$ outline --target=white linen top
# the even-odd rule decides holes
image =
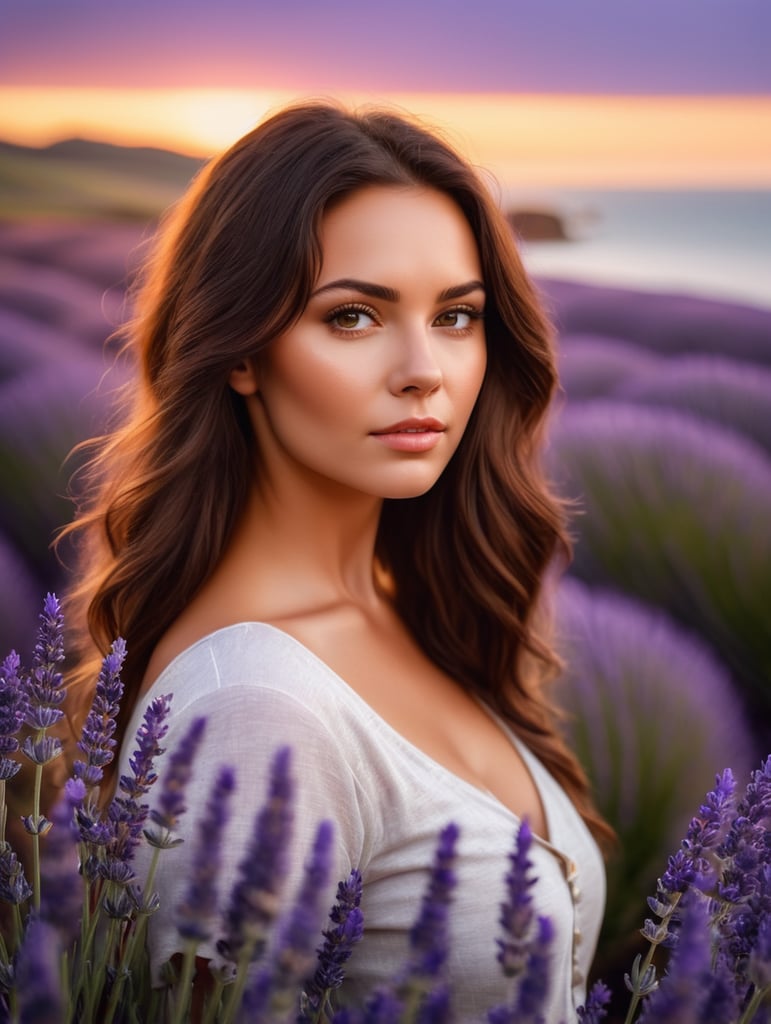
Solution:
[[[161,853],[154,887],[161,894],[161,908],[149,921],[149,944],[154,971],[183,945],[174,928],[173,908],[185,898],[198,816],[202,813],[219,764],[228,763],[236,770],[237,788],[223,848],[220,901],[223,910],[265,792],[269,764],[277,747],[290,744],[296,791],[294,842],[287,890],[289,906],[320,819],[328,818],[335,824],[335,867],[326,905],[332,906],[337,883],[358,866],[363,875],[365,935],[348,964],[340,996],[347,1002],[357,1001],[400,968],[406,956],[409,930],[419,909],[440,830],[451,821],[459,827],[454,898],[451,913],[452,946],[448,969],[457,1021],[483,1021],[488,1008],[507,999],[507,984],[496,958],[500,905],[505,897],[505,878],[520,819],[491,794],[458,777],[401,736],[328,666],[290,635],[266,623],[248,622],[223,628],[186,649],[162,672],[134,712],[120,756],[120,774],[128,774],[136,730],[151,699],[173,692],[172,710],[153,801],[163,780],[164,761],[197,715],[209,720],[186,797],[189,810],[180,823],[184,844]],[[600,851],[565,792],[521,741],[499,722],[520,752],[541,796],[549,832],[549,842],[535,836],[530,855],[538,881],[533,890],[537,914],[550,916],[555,929],[547,1024],[573,1024],[582,1001],[604,909],[605,877]],[[137,875],[143,880],[152,851],[143,844],[136,858]],[[198,953],[220,963],[214,940]]]

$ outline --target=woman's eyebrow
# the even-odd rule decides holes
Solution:
[[[464,297],[472,292],[480,291],[484,292],[484,285],[482,281],[477,280],[473,280],[462,284],[453,286],[441,292],[437,300],[441,302]]]
[[[400,294],[398,290],[385,286],[353,278],[343,278],[328,283],[315,290],[311,297],[333,290],[348,290],[357,291],[368,296],[390,302],[399,302]],[[484,291],[484,284],[478,280],[473,280],[468,282],[450,287],[442,291],[436,299],[440,302],[460,298],[476,291]]]
[[[348,290],[357,291],[368,296],[391,302],[397,302],[401,296],[397,290],[381,285],[361,280],[350,278],[343,278],[331,282],[322,286],[314,291],[311,297],[333,290]]]

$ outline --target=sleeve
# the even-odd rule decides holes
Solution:
[[[260,810],[267,796],[270,765],[278,748],[287,744],[291,749],[290,772],[294,782],[294,821],[288,873],[283,892],[285,910],[291,907],[320,820],[329,820],[334,824],[333,866],[325,908],[332,906],[338,881],[347,877],[353,867],[364,868],[367,799],[335,736],[310,708],[285,691],[245,684],[228,686],[196,699],[176,714],[173,708],[164,753],[157,761],[158,780],[149,801],[153,807],[163,786],[164,765],[196,717],[205,716],[208,723],[195,757],[192,776],[186,790],[187,811],[180,820],[178,846],[160,851],[152,889],[160,895],[160,908],[149,918],[148,938],[153,975],[157,984],[159,966],[185,946],[175,927],[175,908],[186,899],[199,836],[199,823],[221,764],[233,767],[237,784],[230,802],[230,816],[223,830],[219,879],[219,921],[210,940],[200,945],[198,955],[222,964],[215,942],[223,933],[222,921]],[[154,850],[144,845],[138,850],[136,867],[140,885]]]

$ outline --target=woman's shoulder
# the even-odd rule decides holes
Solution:
[[[379,730],[373,725],[374,711],[323,660],[292,635],[274,625],[259,621],[243,621],[220,628],[198,639],[173,657],[137,702],[127,735],[135,734],[145,710],[156,697],[170,696],[172,730],[177,734],[195,717],[207,717],[227,743],[237,734],[248,733],[258,725],[263,732],[304,737],[310,743],[343,745],[354,761],[374,757]]]
[[[149,703],[154,697],[173,691],[176,708],[207,699],[214,703],[223,696],[223,691],[238,687],[288,692],[300,699],[304,694],[317,692],[320,680],[324,680],[327,697],[331,683],[343,684],[321,660],[290,634],[271,624],[259,621],[244,621],[220,628],[202,637],[175,655],[162,670],[144,694],[144,703]]]
[[[370,773],[359,769],[371,759],[373,741],[359,708],[352,703],[345,684],[314,655],[290,635],[269,624],[255,621],[231,624],[200,638],[173,658],[138,702],[121,751],[121,770],[125,770],[145,708],[154,698],[169,697],[170,709],[164,743],[164,756],[175,749],[198,718],[205,719],[204,735],[195,758],[201,786],[207,787],[213,765],[231,763],[242,780],[247,780],[251,793],[262,797],[268,767],[280,746],[292,747],[292,773],[297,782],[301,803],[319,796],[319,807],[328,799],[341,807],[349,832],[369,809],[372,801]],[[155,766],[162,776],[163,754]]]

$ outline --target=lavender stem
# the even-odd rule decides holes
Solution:
[[[33,903],[36,912],[40,910],[41,900],[40,844],[40,836],[37,829],[32,837],[33,851]],[[42,776],[43,766],[36,763],[35,772],[33,807],[33,818],[36,823],[40,821],[40,805],[42,785]]]
[[[198,943],[193,939],[187,943],[183,958],[180,976],[176,984],[177,996],[174,1015],[170,1024],[184,1024],[186,1019],[190,1001],[195,965],[195,960]]]
[[[644,994],[639,988],[632,992],[630,1004],[623,1024],[630,1024],[634,1021],[636,1010]],[[653,957],[656,949],[659,943],[651,941],[646,956],[642,962],[639,972],[639,977],[644,980],[652,964]],[[672,897],[672,903],[669,911],[662,919],[662,928],[666,927],[681,897],[682,893],[675,893]]]

